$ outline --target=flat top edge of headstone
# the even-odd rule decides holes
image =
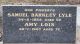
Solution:
[[[75,5],[0,5],[3,6],[57,6],[68,7],[78,7]]]

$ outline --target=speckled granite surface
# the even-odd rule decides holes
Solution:
[[[76,32],[76,7],[61,6],[22,6],[24,7],[18,6],[4,6],[3,9],[3,28],[4,32],[3,30],[4,36],[4,40],[3,38],[4,43],[75,43],[75,38],[76,34],[75,36]],[[55,25],[56,26],[47,26],[49,28],[53,28],[54,30],[52,31],[42,31],[44,30],[38,31],[33,31],[30,29],[27,31],[28,30],[24,30],[22,31],[18,30],[20,27],[31,28],[35,28],[33,27],[38,28],[36,27],[44,29],[45,27],[46,29],[46,26],[40,26],[41,25],[35,26],[28,26],[26,27],[24,26],[25,22],[37,22],[38,24],[47,22],[48,23],[52,23],[53,21],[48,22],[50,21],[38,21],[40,22],[36,21],[30,21],[32,20],[28,21],[25,21],[23,22],[16,20],[20,17],[8,17],[7,14],[10,13],[16,13],[14,12],[20,13],[18,12],[23,13],[27,11],[24,11],[25,7],[27,9],[33,9],[33,11],[31,12],[26,12],[28,13],[29,17],[30,18],[34,18],[30,16],[31,14],[29,13],[39,13],[38,11],[34,11],[37,9],[46,9],[44,8],[49,9],[55,9],[54,13],[55,12],[57,14],[56,17],[49,17],[47,18],[57,19],[55,18],[60,18],[63,20],[59,22],[60,21],[54,21]],[[60,14],[63,13],[71,13],[72,15],[72,17],[58,17],[59,12]],[[54,28],[58,27],[62,28],[58,31],[55,30],[56,29]],[[38,17],[44,19],[47,17]],[[53,13],[53,11],[49,12],[51,11],[47,12],[48,13]],[[22,18],[26,18],[28,17],[24,17]],[[39,12],[42,13],[43,13],[45,12]]]

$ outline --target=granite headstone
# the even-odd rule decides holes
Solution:
[[[20,43],[25,43],[23,44],[30,43],[45,43],[43,44],[48,43],[72,43],[70,44],[75,43],[76,37],[76,7],[74,6],[46,6],[48,5],[44,6],[37,6],[33,5],[35,6],[3,6],[3,31],[4,35],[3,36],[3,40],[4,44],[17,43],[15,44]]]

